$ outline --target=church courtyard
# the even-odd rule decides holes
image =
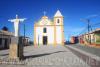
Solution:
[[[8,54],[9,50],[4,50],[0,51],[0,60],[1,58],[0,63],[1,63],[2,62],[2,64],[0,64],[0,66],[1,67],[17,67],[15,66],[22,67],[62,67],[60,66],[65,67],[91,67],[87,64],[81,59],[73,53],[69,49],[65,47],[60,45],[55,47],[53,46],[47,45],[49,46],[43,45],[45,46],[41,46],[37,48],[36,48],[32,46],[30,46],[24,47],[24,56],[25,56],[24,60],[18,62],[17,60],[15,63],[11,63],[11,61],[3,62],[5,61],[8,59],[9,53]]]

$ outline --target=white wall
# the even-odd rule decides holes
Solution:
[[[47,29],[48,40],[48,44],[54,44],[54,26],[51,26],[47,27],[48,31]]]
[[[36,27],[36,44],[38,44],[38,38],[39,40],[39,44],[42,44],[42,38],[43,32],[42,34],[43,30],[42,32],[43,27]]]
[[[61,44],[62,42],[62,35],[61,26],[56,26],[56,38],[57,44]]]
[[[47,36],[48,40],[48,44],[53,44],[54,42],[54,26],[45,26],[46,29],[47,27],[47,33],[43,33],[43,28],[45,27],[36,27],[36,44],[38,44],[38,40],[39,40],[39,44],[42,45],[43,45],[43,40],[42,42],[43,36]]]

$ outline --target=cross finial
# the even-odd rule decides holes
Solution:
[[[46,16],[46,11],[44,11],[44,16]]]
[[[16,13],[16,19],[18,19],[18,15]]]

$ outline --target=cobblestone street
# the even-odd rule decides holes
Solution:
[[[9,64],[1,64],[0,67],[17,67],[15,66],[21,67],[25,67],[23,66],[30,67],[48,67],[46,66],[51,67],[62,67],[60,66],[65,67],[91,67],[84,62],[84,61],[79,58],[68,49],[63,46],[60,46],[60,45],[56,47],[50,46],[41,46],[37,48],[35,48],[32,46],[28,46],[24,48],[24,54],[25,58],[22,62],[21,60],[21,64],[15,64],[17,65]],[[4,59],[8,58],[8,50],[3,50],[1,51],[0,52],[0,58],[6,58]]]

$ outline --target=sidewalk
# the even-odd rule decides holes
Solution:
[[[73,46],[79,49],[83,50],[87,52],[95,55],[100,57],[100,48],[96,48],[89,46],[87,46],[79,44],[74,44],[70,46]]]
[[[96,55],[95,56],[96,53],[96,51],[98,52],[100,51],[98,51],[97,50],[98,50],[100,49],[96,49],[95,48],[93,49],[90,47],[85,46],[87,47],[83,46],[82,46],[78,44],[73,44],[71,45],[66,45],[65,47],[69,49],[80,58],[92,67],[100,67],[100,57]],[[92,52],[94,52],[95,53],[94,55]],[[95,52],[93,51],[95,50]],[[89,52],[90,50],[91,52]]]

